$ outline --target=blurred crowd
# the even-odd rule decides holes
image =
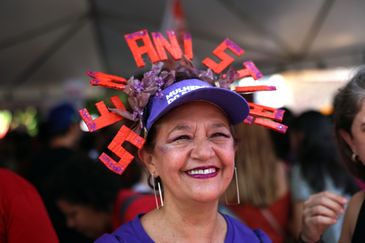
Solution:
[[[98,159],[98,155],[108,150],[107,147],[119,127],[105,128],[93,133],[83,132],[80,128],[79,114],[71,104],[63,103],[52,108],[41,121],[37,136],[30,137],[22,129],[10,130],[0,143],[0,174],[0,201],[0,242],[17,242],[8,240],[14,237],[22,241],[20,228],[25,228],[24,233],[29,240],[33,236],[41,235],[41,239],[35,238],[26,242],[73,242],[82,243],[91,242],[104,233],[113,231],[119,225],[130,220],[136,215],[156,208],[155,194],[149,185],[146,173],[138,161],[133,161],[122,176],[116,175],[103,166]],[[237,175],[232,182],[232,187],[223,199],[220,210],[234,216],[252,228],[260,228],[267,233],[274,243],[287,242],[294,242],[302,228],[303,203],[313,194],[323,191],[331,191],[348,198],[363,187],[362,182],[355,180],[342,165],[336,142],[331,115],[325,115],[317,111],[306,111],[300,114],[295,114],[286,108],[284,123],[290,127],[286,134],[280,134],[258,126],[240,125],[237,130],[238,139],[246,141],[238,144],[236,159]],[[342,219],[325,232],[323,239],[327,242],[338,242]],[[16,236],[11,236],[10,227],[15,227]],[[25,218],[9,215],[14,213],[22,214]],[[239,188],[239,194],[233,189],[236,183]],[[4,199],[8,189],[9,195],[6,203]]]

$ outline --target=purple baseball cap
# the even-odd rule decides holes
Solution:
[[[221,108],[226,114],[233,125],[240,123],[246,118],[249,112],[249,106],[245,99],[237,93],[228,89],[215,87],[204,81],[197,79],[187,79],[172,84],[162,91],[163,96],[153,96],[149,103],[145,114],[147,118],[145,122],[147,130],[149,130],[155,122],[172,109],[186,103],[193,101],[206,101],[214,104]]]

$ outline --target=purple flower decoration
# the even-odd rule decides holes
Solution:
[[[143,119],[144,110],[152,96],[162,97],[163,95],[162,90],[174,83],[176,79],[176,73],[183,73],[187,76],[196,77],[213,85],[217,85],[222,88],[229,88],[230,84],[237,79],[238,75],[236,71],[231,67],[226,74],[220,75],[218,79],[211,69],[201,70],[195,68],[191,61],[186,58],[184,58],[175,63],[171,70],[163,70],[164,63],[160,62],[153,64],[151,70],[146,72],[141,80],[137,79],[132,76],[128,81],[123,91],[128,95],[128,102],[130,111],[120,110],[114,108],[110,108],[111,111],[131,121],[136,122],[135,129],[138,133],[144,128]]]
[[[207,82],[211,84],[214,84],[215,80],[215,77],[213,71],[210,69],[206,69],[208,70],[204,70],[199,73],[198,77],[202,80]]]
[[[230,85],[235,81],[238,79],[238,74],[236,70],[235,71],[233,67],[230,67],[226,73],[221,75],[220,76],[217,81],[219,83],[219,87],[229,89]]]

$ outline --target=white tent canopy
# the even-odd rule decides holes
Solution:
[[[147,28],[150,32],[160,31],[167,2],[163,0],[143,1],[90,0],[86,1],[31,0],[27,1],[5,0],[0,3],[0,24],[1,28],[0,43],[0,103],[5,105],[14,102],[61,97],[70,86],[65,84],[80,83],[81,89],[86,89],[88,80],[85,74],[88,70],[102,71],[127,77],[139,72],[124,39],[123,35]],[[365,60],[365,0],[282,0],[278,1],[266,0],[247,1],[231,0],[207,0],[193,1],[181,0],[186,19],[187,30],[192,34],[194,55],[200,61],[205,57],[210,56],[213,49],[227,37],[239,44],[247,52],[242,57],[236,60],[236,65],[250,59],[266,74],[297,69],[361,65]]]

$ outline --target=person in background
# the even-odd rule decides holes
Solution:
[[[50,184],[49,190],[51,194],[52,200],[56,202],[57,206],[66,218],[67,226],[77,231],[91,239],[95,239],[104,233],[111,232],[121,224],[141,213],[145,213],[155,208],[155,200],[153,194],[140,194],[138,198],[136,193],[130,193],[130,190],[125,189],[119,176],[108,170],[97,161],[91,159],[84,154],[78,154],[65,162],[60,166],[52,177]],[[129,167],[127,172],[132,174],[135,168]]]
[[[149,185],[147,173],[139,161],[135,161],[127,167],[125,174],[129,176],[120,178],[123,188],[119,191],[117,199],[114,208],[115,216],[113,219],[113,223],[114,229],[134,219],[137,215],[149,212],[159,207],[159,206],[156,202],[152,188],[152,185]]]
[[[275,151],[277,157],[286,163],[288,167],[288,171],[290,171],[292,164],[293,166],[294,156],[291,149],[291,140],[290,136],[291,132],[291,124],[295,118],[297,116],[288,108],[284,107],[280,109],[285,110],[285,114],[281,123],[287,126],[288,128],[285,134],[274,131],[269,129]]]
[[[345,197],[350,198],[358,189],[352,176],[347,173],[341,162],[340,156],[338,152],[333,125],[330,118],[317,111],[310,110],[302,113],[293,121],[291,129],[293,135],[298,162],[292,167],[291,174],[291,185],[292,197],[294,204],[294,227],[296,235],[300,233],[303,210],[303,203],[313,194],[323,191],[329,191]],[[327,229],[322,238],[326,242],[338,242],[343,221],[343,217],[339,217],[336,224]]]
[[[25,175],[28,180],[30,180],[40,191],[42,195],[43,189],[42,187],[53,170],[65,160],[71,157],[75,152],[78,146],[81,135],[81,130],[79,124],[79,117],[75,108],[70,103],[60,103],[51,108],[40,128],[40,135],[44,142],[44,147],[39,151],[34,154],[29,168]]]
[[[8,131],[4,138],[0,139],[0,167],[4,167],[16,172],[21,175],[28,169],[29,165],[29,161],[31,153],[34,149],[35,145],[34,144],[34,139],[29,135],[21,127],[16,129],[12,129]]]
[[[255,125],[248,126],[243,124],[238,127],[237,132],[239,141],[237,146],[236,159],[236,163],[238,179],[240,204],[235,203],[237,195],[234,194],[229,197],[229,210],[251,228],[259,228],[268,234],[273,243],[280,243],[285,242],[290,237],[289,226],[291,205],[290,198],[287,169],[285,162],[280,159],[276,156],[270,134],[268,129]]]
[[[104,169],[99,163],[83,155],[77,155],[65,161],[58,167],[56,172],[51,176],[50,185],[48,189],[51,198],[60,210],[65,216],[68,227],[73,229],[81,233],[91,239],[94,239],[104,232],[108,232],[112,230],[112,214],[113,202],[115,201],[120,185],[119,181],[117,176]]]
[[[336,135],[341,154],[346,165],[351,172],[360,179],[365,180],[365,134],[364,130],[365,110],[365,69],[361,68],[357,73],[336,95],[334,99],[334,120]],[[340,237],[339,242],[365,242],[365,233],[364,229],[365,219],[365,191],[360,191],[355,194],[347,205],[348,200],[346,198],[331,192],[325,191],[313,195],[304,203],[303,214],[303,224],[300,236],[301,242],[318,242],[326,229],[337,222],[340,215],[346,211]],[[346,204],[348,208],[345,210]]]
[[[59,241],[55,231],[49,218],[45,207],[42,200],[34,186],[22,177],[7,169],[0,168],[0,243],[22,243],[26,242],[33,243],[58,243]]]
[[[70,229],[66,225],[65,220],[62,214],[57,208],[55,202],[50,199],[50,191],[46,189],[51,179],[52,175],[56,173],[58,167],[65,161],[74,156],[75,152],[78,148],[81,131],[79,124],[79,115],[75,108],[69,103],[59,103],[51,108],[45,118],[40,127],[39,135],[42,139],[44,143],[41,148],[33,153],[31,157],[29,166],[24,175],[37,189],[45,203],[47,209],[58,236],[61,243],[78,242],[89,242],[87,238],[76,232]]]

